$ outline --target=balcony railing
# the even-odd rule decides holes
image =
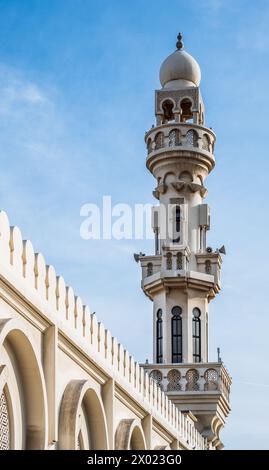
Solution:
[[[163,391],[173,394],[175,393],[179,394],[198,393],[223,394],[227,401],[229,402],[231,379],[226,369],[222,363],[208,363],[204,364],[200,363],[195,363],[191,364],[160,364],[155,365],[145,364],[143,366],[152,378]]]
[[[153,152],[163,149],[173,149],[182,147],[186,148],[195,148],[213,154],[214,152],[215,135],[212,130],[195,124],[177,123],[168,123],[151,129],[150,131],[146,133],[145,139],[149,155]]]

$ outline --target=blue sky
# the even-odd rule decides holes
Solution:
[[[221,347],[221,355],[233,378],[232,395],[232,411],[222,436],[227,449],[268,448],[269,386],[267,352],[269,323],[268,314],[268,175],[267,125],[269,104],[267,77],[269,72],[269,1],[227,0],[172,0],[165,2],[158,0],[97,0],[0,0],[0,143],[1,153],[0,194],[1,208],[7,211],[12,224],[20,227],[25,238],[30,238],[35,246],[75,290],[113,333],[140,362],[152,356],[151,305],[140,290],[140,271],[132,256],[135,251],[153,252],[153,243],[146,241],[85,241],[80,238],[80,207],[87,202],[101,203],[103,195],[112,195],[112,203],[156,203],[151,194],[155,182],[145,167],[144,132],[154,123],[154,90],[159,87],[158,76],[160,64],[166,56],[174,50],[176,37],[180,30],[184,35],[185,49],[197,58],[202,70],[201,86],[205,102],[207,125],[217,132],[216,168],[207,181],[212,218],[209,242],[215,248],[225,243],[227,253],[223,265],[223,290],[210,306],[210,358],[215,361],[217,345]]]

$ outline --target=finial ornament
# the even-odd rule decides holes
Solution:
[[[181,33],[179,33],[177,37],[177,41],[178,40],[176,44],[177,49],[180,50],[183,48],[183,43],[182,38],[183,38]]]

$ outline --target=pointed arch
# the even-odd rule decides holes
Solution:
[[[122,419],[118,425],[115,435],[115,450],[146,450],[146,442],[144,432],[142,427],[139,421],[135,419]]]
[[[66,387],[62,398],[59,421],[59,448],[62,450],[74,450],[78,448],[78,440],[82,444],[79,423],[79,413],[82,408],[86,411],[84,415],[89,432],[88,438],[92,450],[104,450],[108,449],[108,435],[106,417],[103,404],[96,391],[93,389],[90,381],[81,379],[70,381]],[[86,443],[83,440],[83,445]]]
[[[24,323],[17,319],[0,319],[0,349],[5,346],[6,341],[13,352],[18,371],[20,371],[20,381],[23,392],[24,402],[22,406],[25,408],[25,449],[42,450],[46,448],[48,436],[48,417],[47,402],[45,382],[42,366],[34,341]]]

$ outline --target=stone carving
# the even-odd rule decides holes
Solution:
[[[6,396],[4,392],[3,392],[0,398],[0,450],[8,450],[10,447],[10,438],[9,421],[8,406]]]

